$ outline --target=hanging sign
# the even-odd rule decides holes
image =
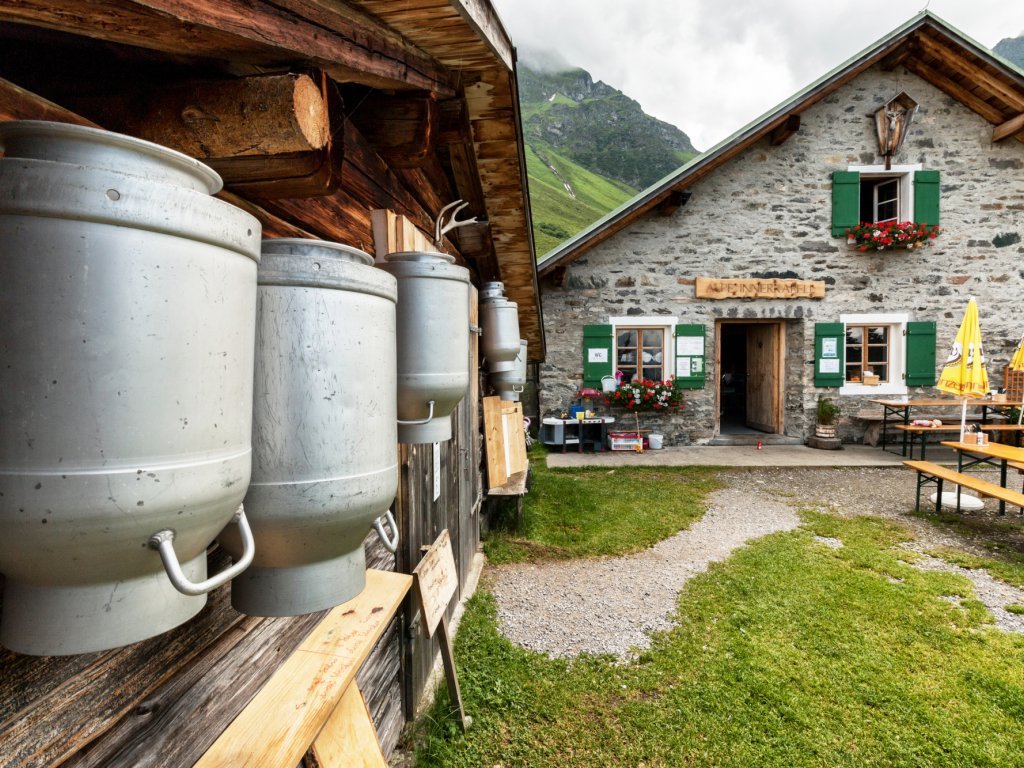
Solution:
[[[825,297],[825,281],[771,278],[763,279],[723,279],[703,277],[697,277],[695,281],[695,294],[697,298],[716,299],[821,299]]]

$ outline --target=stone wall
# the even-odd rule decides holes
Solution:
[[[1013,139],[991,144],[992,125],[956,101],[903,68],[887,73],[875,67],[802,114],[801,130],[777,148],[763,141],[690,187],[692,198],[668,218],[654,213],[615,234],[569,266],[563,288],[546,279],[542,286],[548,350],[541,372],[541,411],[563,408],[582,382],[582,327],[587,324],[608,322],[609,316],[676,316],[680,323],[703,323],[707,330],[707,386],[687,393],[687,410],[655,421],[669,444],[705,442],[715,434],[715,320],[721,318],[770,318],[786,320],[785,433],[804,436],[813,429],[815,404],[820,394],[836,396],[838,389],[816,389],[813,384],[814,322],[838,322],[841,313],[907,312],[911,319],[938,322],[938,363],[944,359],[971,294],[978,299],[990,373],[996,385],[1024,328],[1020,291],[1024,277],[1024,144]],[[941,235],[932,245],[913,251],[861,253],[831,235],[831,173],[849,166],[879,164],[873,112],[903,90],[921,104],[907,140],[893,163],[941,171]],[[727,278],[786,277],[826,281],[826,297],[821,300],[698,300],[693,296],[696,276]],[[865,424],[849,416],[869,407],[864,397],[841,397],[843,437],[856,440]]]

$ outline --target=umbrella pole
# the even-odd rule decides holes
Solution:
[[[965,436],[966,419],[967,397],[962,398],[962,414],[961,419],[960,438],[960,442],[963,443]]]

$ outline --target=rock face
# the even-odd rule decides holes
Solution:
[[[601,176],[622,182],[638,190],[651,184],[672,171],[696,153],[688,137],[676,127],[647,115],[636,101],[601,81],[595,83],[589,73],[581,69],[550,73],[533,70],[528,63],[520,63],[518,74],[526,140],[536,151],[548,147]]]
[[[840,431],[845,441],[860,440],[866,423],[851,417],[863,410],[880,410],[866,402],[871,395],[852,395],[814,386],[815,324],[843,322],[843,315],[900,313],[910,321],[937,322],[937,363],[943,362],[971,294],[978,299],[990,378],[998,385],[1024,324],[1017,300],[1024,282],[1024,188],[1019,180],[1024,163],[1024,144],[1014,141],[991,143],[991,124],[927,82],[902,70],[889,72],[875,66],[803,112],[800,130],[779,147],[763,140],[690,186],[691,200],[669,217],[653,212],[623,228],[570,264],[561,287],[546,279],[542,286],[548,357],[541,367],[541,412],[564,405],[583,381],[583,326],[635,315],[647,326],[662,317],[664,324],[702,324],[705,331],[706,380],[703,389],[688,390],[684,412],[658,417],[667,444],[704,443],[715,436],[719,410],[716,357],[723,322],[780,322],[784,333],[782,411],[783,433],[797,438],[813,434],[817,397],[838,395],[844,412]],[[939,171],[942,234],[931,246],[912,251],[857,252],[831,234],[832,172],[880,162],[873,122],[866,116],[904,89],[922,105],[895,164]],[[695,277],[744,278],[773,274],[826,282],[825,299],[696,299]],[[909,395],[934,394],[934,390],[910,388]]]
[[[998,43],[993,49],[994,52],[1013,63],[1019,68],[1024,69],[1024,33],[1015,38],[1005,38]]]

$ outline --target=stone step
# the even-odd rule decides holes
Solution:
[[[804,438],[776,434],[726,434],[715,436],[707,445],[716,446],[756,445],[759,440],[764,446],[774,445],[804,445]]]

